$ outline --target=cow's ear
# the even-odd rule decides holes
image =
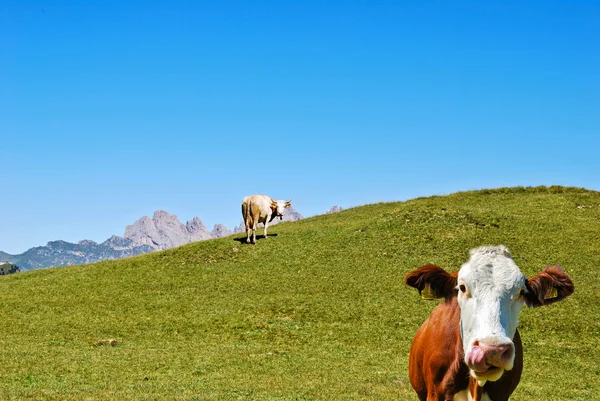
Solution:
[[[277,202],[274,200],[272,200],[271,204],[271,208],[277,208]]]
[[[291,203],[292,199],[288,200],[285,204],[286,209],[287,208],[291,207]]]
[[[405,283],[410,286],[419,290],[420,295],[425,299],[444,298],[448,300],[457,294],[456,289],[458,272],[451,274],[447,272],[443,269],[433,264],[427,264],[407,274],[405,278]]]
[[[543,271],[525,281],[527,290],[524,296],[526,304],[530,307],[537,307],[550,304],[561,301],[574,292],[574,286],[569,276],[565,273],[563,269],[558,266],[547,266]]]

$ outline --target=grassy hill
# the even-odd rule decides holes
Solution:
[[[268,240],[259,239],[254,247],[240,242],[242,235],[190,244],[179,248],[116,261],[0,276],[0,400],[417,400],[407,379],[407,357],[413,334],[438,302],[421,300],[416,291],[402,284],[407,271],[429,262],[456,270],[467,259],[470,248],[486,244],[506,244],[524,273],[531,276],[547,264],[559,264],[571,275],[576,287],[575,294],[562,303],[537,309],[524,309],[519,323],[525,350],[525,372],[513,400],[600,400],[600,193],[576,188],[550,187],[516,188],[467,192],[360,207],[272,227]]]

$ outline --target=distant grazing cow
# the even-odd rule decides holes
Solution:
[[[253,195],[244,197],[242,204],[242,213],[244,220],[247,237],[247,243],[251,243],[250,234],[250,230],[252,230],[252,243],[256,244],[256,231],[258,223],[264,223],[264,237],[267,238],[267,232],[268,224],[276,217],[280,217],[281,221],[283,218],[284,209],[291,207],[291,199],[287,201],[279,200],[274,200],[265,195]]]
[[[470,258],[458,271],[451,274],[434,265],[426,265],[406,275],[405,283],[417,289],[425,299],[445,298],[444,302],[437,306],[416,333],[410,350],[409,373],[411,383],[421,401],[506,401],[518,385],[523,367],[523,353],[521,340],[517,328],[519,314],[523,305],[538,307],[560,301],[574,292],[574,286],[568,275],[559,266],[549,267],[529,279],[525,277],[513,260],[507,248],[503,246],[486,246],[471,250]]]

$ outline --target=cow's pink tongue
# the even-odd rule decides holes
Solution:
[[[489,367],[485,360],[485,355],[483,350],[478,346],[474,346],[471,350],[468,355],[467,362],[470,368],[476,372],[485,372]]]

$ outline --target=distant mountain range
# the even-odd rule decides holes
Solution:
[[[46,246],[34,247],[21,254],[13,255],[0,251],[0,262],[8,262],[17,266],[22,271],[32,270],[50,267],[73,265],[127,257],[175,247],[192,242],[227,236],[244,231],[243,223],[231,230],[221,224],[216,224],[210,232],[199,217],[195,217],[184,225],[176,216],[162,210],[156,210],[152,218],[145,216],[139,219],[131,225],[127,226],[123,237],[114,235],[100,244],[90,240],[83,240],[76,243],[71,243],[61,240],[48,242]],[[293,208],[288,208],[285,212],[282,221],[294,221],[302,219],[302,215]],[[335,206],[326,213],[339,210]],[[280,223],[278,219],[270,224]]]

